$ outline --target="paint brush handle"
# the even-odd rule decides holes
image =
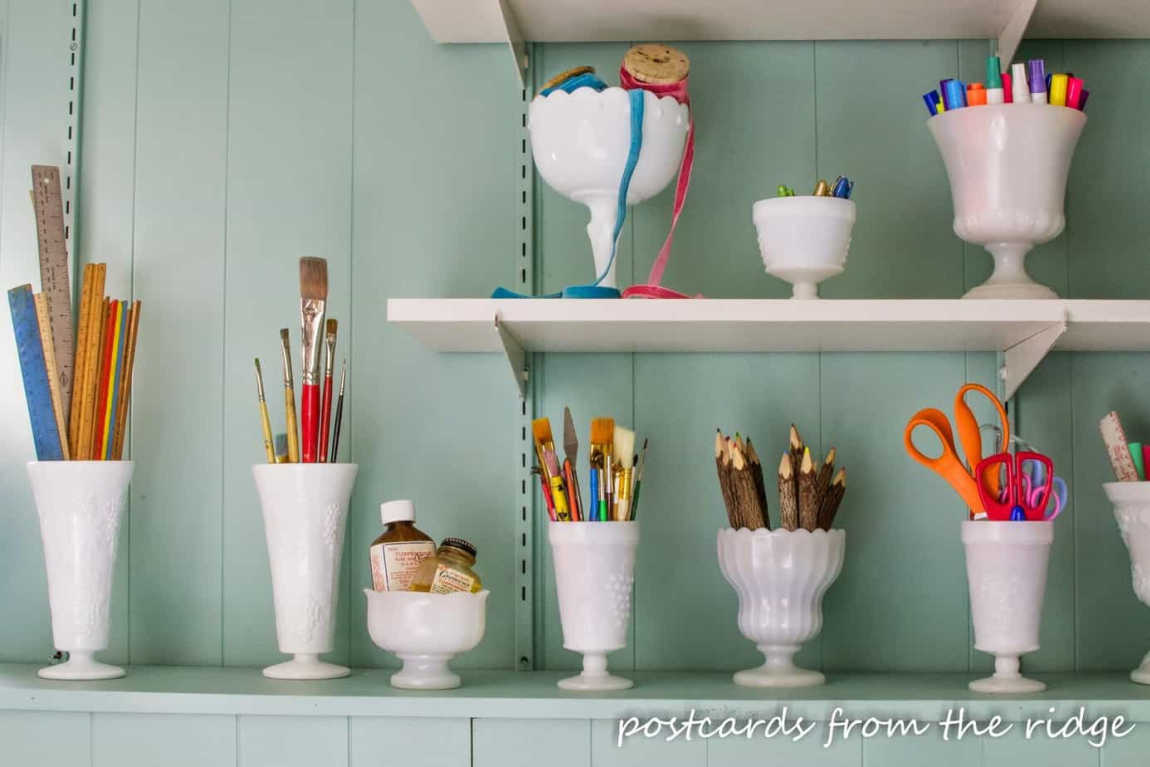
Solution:
[[[270,464],[276,463],[276,459],[273,439],[267,406],[265,401],[262,398],[259,402],[259,406],[263,436],[265,450],[267,462]]]
[[[295,404],[294,391],[291,386],[285,386],[284,390],[285,402],[285,423],[288,445],[288,463],[299,463],[299,434]]]
[[[319,462],[327,462],[329,441],[331,410],[333,394],[333,379],[329,368],[324,378],[322,405],[319,434]]]
[[[581,504],[580,491],[575,474],[575,467],[569,459],[565,459],[563,467],[564,474],[566,481],[566,485],[572,521],[582,521],[582,508]]]
[[[542,491],[549,517],[553,521],[557,521],[556,512],[547,478],[544,473],[540,472],[540,478]]]
[[[319,417],[320,388],[318,384],[304,383],[301,396],[301,459],[303,463],[314,463],[317,459],[317,441]]]

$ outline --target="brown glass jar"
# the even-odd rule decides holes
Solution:
[[[372,542],[369,550],[373,589],[377,591],[404,591],[409,589],[413,578],[422,563],[436,554],[434,539],[414,526],[415,509],[411,500],[398,500],[381,504],[380,511],[385,528],[384,532]]]

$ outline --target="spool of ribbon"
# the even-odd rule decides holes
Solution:
[[[687,138],[677,177],[672,216],[669,232],[653,264],[646,284],[632,286],[623,291],[623,297],[660,298],[689,298],[684,294],[661,286],[661,282],[671,251],[674,233],[687,196],[693,164],[694,148],[694,127],[693,114],[690,114]],[[629,90],[646,90],[660,97],[670,96],[680,103],[690,106],[688,87],[689,76],[674,84],[651,84],[638,81],[624,67],[620,67],[620,83],[623,88]]]

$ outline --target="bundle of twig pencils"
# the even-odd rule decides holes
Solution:
[[[783,452],[778,471],[780,527],[785,530],[807,529],[830,529],[845,493],[846,473],[842,467],[835,472],[836,449],[832,447],[821,464],[816,464],[809,448],[804,443],[796,427],[791,425],[788,449]],[[749,438],[744,442],[738,433],[733,440],[717,430],[714,449],[719,483],[730,524],[734,528],[770,528],[761,463]]]

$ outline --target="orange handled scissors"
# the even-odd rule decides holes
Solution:
[[[967,383],[959,389],[955,398],[955,429],[966,460],[965,464],[959,456],[950,422],[942,412],[934,408],[919,410],[909,421],[904,432],[904,443],[907,453],[918,462],[942,476],[960,496],[974,515],[984,512],[974,471],[982,460],[982,441],[977,419],[965,400],[966,393],[973,391],[979,393],[995,407],[1000,423],[1003,445],[1009,444],[1010,434],[1005,407],[995,394],[981,384]],[[934,432],[942,446],[942,453],[936,457],[925,456],[913,443],[912,436],[915,429],[924,426]],[[987,483],[997,492],[998,476],[987,476]]]

